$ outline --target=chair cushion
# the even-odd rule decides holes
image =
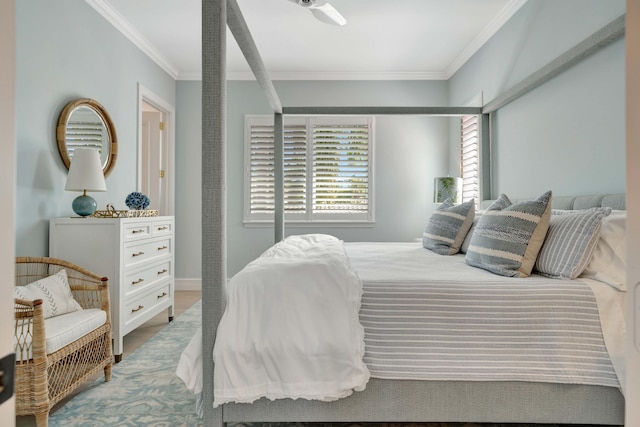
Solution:
[[[106,323],[107,316],[105,311],[98,309],[85,309],[50,318],[45,320],[46,342],[46,351],[48,355],[57,351],[87,334],[95,330]],[[19,360],[27,360],[32,358],[32,353],[30,348],[28,356]],[[30,335],[26,341],[30,344],[31,339]],[[19,358],[19,352],[15,355]]]
[[[83,309],[73,297],[68,280],[67,272],[64,268],[58,272],[48,277],[38,280],[27,285],[14,287],[14,297],[20,299],[32,301],[38,299],[42,300],[43,315],[45,319],[71,312]]]

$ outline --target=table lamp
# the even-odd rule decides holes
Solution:
[[[94,149],[80,148],[76,148],[73,152],[68,175],[65,187],[66,191],[81,191],[84,193],[73,200],[72,207],[75,213],[82,217],[89,216],[95,212],[97,205],[95,199],[87,195],[87,191],[106,191],[106,185],[98,151]]]

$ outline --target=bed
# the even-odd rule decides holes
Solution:
[[[336,336],[319,345],[347,347],[352,340],[351,356],[358,355],[365,364],[364,372],[356,360],[344,378],[354,378],[336,392],[311,396],[302,392],[260,390],[256,395],[224,396],[216,403],[223,422],[297,422],[328,421],[460,422],[624,424],[624,360],[623,356],[624,310],[624,215],[624,194],[551,198],[555,216],[601,208],[613,208],[603,216],[585,270],[577,279],[553,278],[535,274],[525,278],[506,277],[467,264],[465,252],[445,257],[425,248],[421,238],[413,242],[345,242],[328,255],[314,248],[336,245],[337,239],[322,235],[292,236],[271,248],[245,269],[257,269],[260,283],[241,272],[229,283],[228,306],[218,329],[217,340],[225,342],[225,327],[233,345],[226,350],[232,359],[231,378],[243,371],[250,379],[260,375],[259,371],[252,373],[256,340],[244,348],[232,347],[249,341],[247,325],[239,326],[238,320],[257,312],[263,325],[265,317],[256,301],[230,316],[236,304],[233,300],[265,299],[265,289],[278,289],[266,279],[272,274],[264,266],[298,257],[317,268],[312,277],[321,277],[324,268],[332,272],[344,266],[338,259],[342,249],[348,266],[361,282],[361,289],[343,285],[351,279],[348,271],[337,279],[335,301],[313,293],[307,311],[315,306],[336,307],[342,294],[346,310],[356,302],[357,320],[349,327],[350,315],[331,314],[345,330],[313,330],[314,325],[303,325],[310,336]],[[200,331],[184,351],[177,372],[191,390],[201,391]],[[293,301],[304,300],[307,289],[296,295],[300,281],[292,269],[274,274],[284,285],[267,305],[282,303],[275,311],[285,312],[290,301],[283,295],[292,294]],[[283,353],[269,353],[269,360],[287,357],[305,337],[299,336],[289,344],[279,342],[276,347],[285,346]],[[303,371],[307,352],[298,360],[288,360],[283,364]],[[470,223],[465,244],[459,246],[467,253],[474,230]],[[234,289],[243,287],[246,293],[258,287],[263,292],[234,294]],[[292,252],[285,252],[288,242],[294,242]],[[230,375],[216,369],[218,379]],[[492,201],[485,201],[480,208],[491,208]],[[360,332],[364,333],[364,350],[360,342]],[[323,294],[331,292],[322,281]],[[283,318],[283,329],[292,322]],[[305,321],[294,318],[294,325]],[[229,318],[237,319],[225,326]]]

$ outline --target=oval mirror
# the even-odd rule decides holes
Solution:
[[[108,176],[114,166],[117,155],[117,140],[115,128],[107,111],[97,101],[87,98],[81,98],[70,102],[66,105],[60,114],[57,126],[57,141],[58,149],[64,164],[69,169],[74,149],[79,148],[90,148],[97,149],[100,155],[104,176]]]

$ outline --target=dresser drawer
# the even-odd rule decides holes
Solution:
[[[143,238],[147,238],[151,236],[153,231],[153,224],[149,223],[128,223],[124,225],[124,241],[138,240]]]
[[[126,268],[134,266],[153,259],[167,256],[172,254],[172,245],[173,241],[172,237],[161,239],[155,239],[151,241],[145,240],[145,241],[129,243],[125,244],[124,255],[124,264]]]
[[[147,289],[153,286],[164,279],[172,277],[173,273],[171,260],[166,260],[166,261],[147,266],[137,269],[128,269],[124,276],[124,281],[121,287],[123,290],[126,298],[135,293],[143,292]]]
[[[167,235],[173,235],[173,221],[156,221],[152,226],[152,236],[157,237]]]
[[[148,313],[153,312],[155,308],[170,301],[172,297],[171,292],[172,282],[167,282],[167,283],[157,288],[150,292],[133,299],[125,303],[123,316],[125,325],[128,325],[136,322],[139,318],[144,317]]]

